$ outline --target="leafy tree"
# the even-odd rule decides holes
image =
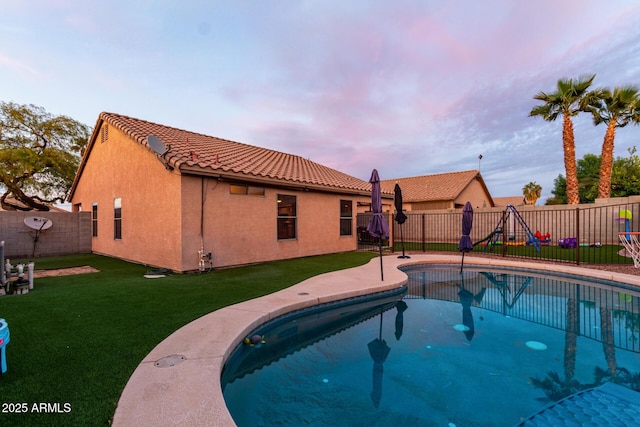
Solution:
[[[545,205],[554,205],[565,204],[567,203],[566,188],[566,181],[565,177],[560,173],[554,180],[554,186],[551,192],[554,197],[547,199]]]
[[[540,185],[535,182],[530,182],[523,187],[523,195],[525,199],[526,204],[535,205],[537,201],[541,196],[542,188]]]
[[[581,77],[577,79],[560,79],[557,83],[557,91],[550,93],[540,92],[533,98],[545,103],[534,107],[530,112],[529,117],[540,116],[547,121],[555,121],[558,116],[563,116],[563,130],[562,135],[564,159],[566,177],[567,200],[569,204],[579,204],[579,194],[575,153],[575,142],[572,118],[589,105],[584,98],[588,94],[587,90],[593,82],[595,75],[588,77]]]
[[[600,156],[593,154],[587,154],[582,159],[577,160],[577,173],[579,184],[579,189],[580,203],[593,203],[597,197],[599,178],[599,173],[601,161]]]
[[[49,210],[48,204],[64,201],[73,181],[79,162],[79,155],[86,145],[90,134],[90,128],[66,116],[55,116],[45,111],[42,107],[12,103],[0,102],[0,192],[0,205],[7,210]],[[11,199],[21,202],[16,204]],[[25,209],[21,204],[27,205]]]
[[[602,147],[597,198],[608,198],[611,194],[611,182],[614,158],[613,158],[615,134],[616,128],[621,128],[632,122],[640,123],[640,98],[638,86],[625,86],[623,87],[615,87],[612,91],[608,89],[598,89],[591,92],[591,96],[597,99],[597,101],[585,106],[585,110],[592,113],[594,125],[605,123],[607,126]],[[587,96],[585,100],[591,97]]]
[[[629,157],[624,158],[620,157],[616,158],[613,163],[611,183],[611,192],[610,197],[624,197],[634,195],[640,195],[640,158],[636,153],[636,147],[628,149]],[[579,183],[579,195],[581,203],[592,203],[597,198],[598,190],[598,180],[601,160],[600,156],[593,154],[587,154],[582,159],[577,160],[577,172]],[[563,175],[560,174],[554,181],[554,186],[551,193],[555,196],[546,200],[546,205],[566,204],[566,181]]]
[[[628,149],[629,157],[625,158],[618,157],[614,162],[611,181],[611,197],[624,197],[634,195],[640,195],[640,158],[636,153],[636,146]]]

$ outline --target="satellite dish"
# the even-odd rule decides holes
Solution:
[[[165,145],[161,139],[154,135],[147,135],[147,143],[150,148],[155,152],[158,157],[163,163],[168,171],[174,169],[169,165],[164,157],[169,152],[171,147],[169,145]]]
[[[34,240],[33,247],[32,257],[35,257],[35,251],[40,232],[48,229],[52,227],[53,223],[50,219],[42,217],[32,216],[28,216],[30,217],[25,217],[24,222],[26,226],[36,231],[33,235]]]
[[[163,156],[167,152],[165,144],[163,143],[161,139],[154,135],[148,135],[147,139],[147,143],[152,150],[157,154],[161,156]]]
[[[28,216],[30,217],[25,217],[24,222],[26,226],[37,231],[41,231],[46,230],[52,227],[53,223],[50,219],[42,217],[32,216]]]

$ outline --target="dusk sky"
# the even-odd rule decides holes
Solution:
[[[39,105],[54,115],[66,115],[93,127],[100,112],[107,111],[192,131],[298,155],[368,181],[372,168],[377,168],[382,180],[479,168],[493,197],[522,195],[522,186],[534,180],[543,187],[543,200],[551,195],[554,178],[565,173],[562,152],[562,119],[550,123],[528,116],[538,91],[553,92],[559,79],[596,74],[594,87],[640,84],[640,3],[635,0],[560,0],[286,1],[230,1],[192,0],[172,1],[0,0],[0,101]],[[590,116],[582,115],[575,119],[577,159],[588,153],[599,154],[605,131],[603,125],[594,128]],[[617,130],[615,156],[628,157],[628,148],[640,145],[640,126],[630,126]]]

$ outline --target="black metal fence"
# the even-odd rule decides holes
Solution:
[[[617,204],[541,207],[508,207],[503,210],[495,209],[475,209],[471,236],[474,246],[473,252],[492,254],[499,256],[535,259],[550,259],[569,263],[614,264],[632,263],[631,258],[627,256],[619,239],[619,233],[640,230],[640,203],[623,203]],[[393,221],[389,238],[383,240],[383,248],[394,251],[449,251],[456,252],[461,232],[462,210],[450,211],[437,211],[405,212],[408,218],[402,226]],[[365,213],[357,215],[358,240],[358,250],[376,250],[379,242],[370,237],[366,229],[371,213]]]

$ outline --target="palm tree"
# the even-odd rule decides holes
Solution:
[[[537,201],[541,195],[542,187],[535,182],[530,182],[523,187],[523,195],[525,199],[526,204],[535,205]]]
[[[614,141],[616,128],[622,128],[631,122],[640,123],[640,90],[635,86],[626,86],[622,87],[615,87],[612,92],[608,89],[598,89],[591,92],[592,96],[587,96],[582,99],[586,100],[590,98],[597,102],[584,106],[585,111],[592,112],[594,125],[605,123],[607,127],[602,145],[598,192],[598,198],[609,198],[611,191],[611,180],[613,164]]]
[[[576,161],[575,154],[575,144],[572,117],[578,114],[585,105],[580,105],[596,75],[590,77],[581,77],[577,79],[560,79],[557,84],[557,90],[552,93],[539,92],[533,99],[545,102],[544,104],[536,106],[529,113],[529,117],[540,116],[545,120],[550,122],[555,120],[558,116],[563,115],[563,131],[562,135],[567,192],[567,204],[579,204],[579,198]]]

